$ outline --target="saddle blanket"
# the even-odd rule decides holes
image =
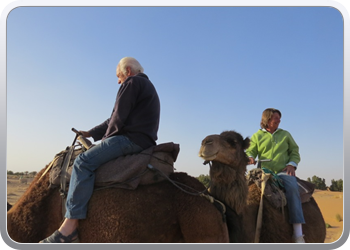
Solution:
[[[286,200],[284,190],[279,187],[280,186],[273,182],[271,178],[267,181],[264,193],[265,198],[271,203],[274,207],[279,208],[286,205]],[[298,183],[301,202],[304,203],[309,201],[315,189],[315,184],[311,183],[296,177]],[[262,181],[261,177],[263,172],[263,170],[259,168],[256,168],[249,171],[247,175],[248,185],[255,183],[260,190]]]
[[[150,164],[162,173],[167,176],[175,170],[173,165],[177,158],[180,149],[178,144],[172,142],[168,142],[148,148],[137,154],[123,156],[110,161],[100,166],[95,172],[95,186],[97,187],[114,186],[127,189],[136,189],[138,185],[145,185],[155,183],[164,180],[164,176],[150,170],[147,166]],[[56,187],[60,185],[60,181],[62,169],[62,165],[66,154],[69,150],[64,150],[56,155],[57,158],[53,164],[50,174],[50,183],[51,187]],[[74,149],[66,175],[67,185],[69,184],[73,164],[76,157],[83,152],[82,148]]]

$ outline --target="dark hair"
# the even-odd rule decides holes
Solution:
[[[277,109],[272,108],[268,108],[264,110],[262,114],[261,123],[260,121],[260,126],[262,129],[266,129],[268,127],[268,123],[274,113],[278,113],[280,115],[280,119],[282,116],[281,112]]]

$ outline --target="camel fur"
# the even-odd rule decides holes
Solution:
[[[94,191],[88,206],[87,218],[79,221],[79,237],[81,243],[201,243],[205,242],[222,243],[229,242],[227,227],[222,215],[218,209],[206,199],[200,196],[187,194],[168,181],[164,181],[155,184],[140,186],[134,190],[130,190],[114,188],[108,188]],[[37,181],[45,170],[45,167],[32,182],[25,193],[13,206],[7,213],[7,227],[10,238],[16,242],[27,243],[36,243],[48,236],[58,229],[63,220],[62,211],[62,200],[59,194],[58,188],[49,189],[49,175],[45,175],[41,180]],[[184,184],[198,191],[202,191],[206,188],[196,179],[184,173],[174,173],[169,176],[174,181]]]
[[[208,135],[202,142],[199,154],[206,162],[211,161],[212,163],[210,170],[211,183],[210,192],[215,198],[223,201],[235,211],[241,217],[242,234],[239,242],[246,242],[253,243],[255,235],[257,213],[259,208],[261,194],[259,188],[254,184],[248,185],[247,180],[245,176],[248,159],[244,151],[249,147],[249,138],[244,139],[240,134],[233,131],[226,131],[218,135]],[[270,204],[265,197],[264,200],[262,226],[259,243],[290,243],[294,242],[292,238],[293,232],[292,225],[288,223],[288,209],[286,205],[284,208],[284,214]],[[302,204],[305,220],[303,227],[304,238],[307,243],[323,243],[325,239],[326,233],[325,223],[320,210],[315,200],[311,197],[310,201]]]

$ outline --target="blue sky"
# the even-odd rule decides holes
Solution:
[[[341,13],[334,8],[326,7],[20,7],[11,11],[7,19],[7,170],[18,171],[39,171],[53,159],[54,155],[70,145],[75,135],[69,129],[87,130],[102,122],[110,116],[119,86],[114,72],[121,57],[132,56],[139,60],[158,92],[161,102],[161,118],[158,143],[173,141],[180,144],[180,152],[175,167],[177,171],[187,172],[192,175],[208,174],[208,168],[198,156],[201,141],[207,135],[220,133],[225,130],[235,130],[247,138],[258,130],[262,111],[266,108],[273,107],[281,110],[282,116],[280,127],[289,131],[300,146],[301,161],[297,172],[298,176],[305,179],[314,175],[325,179],[328,186],[332,179],[343,179],[343,21]]]

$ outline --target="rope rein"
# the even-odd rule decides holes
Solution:
[[[150,164],[148,164],[147,167],[147,169],[151,170],[153,172],[157,172],[157,174],[161,174],[160,175],[171,183],[182,191],[188,194],[193,195],[199,195],[204,193],[207,189],[205,189],[202,191],[200,191],[200,192],[182,183],[172,180],[166,175],[161,171],[158,169],[154,167]],[[179,186],[183,186],[195,192],[190,192],[185,190],[181,187]]]
[[[197,191],[197,190],[186,185],[182,183],[175,181],[171,179],[161,171],[154,167],[150,164],[148,164],[147,168],[150,170],[159,174],[175,186],[182,191],[190,195],[197,196],[199,196],[205,198],[211,203],[217,202],[218,203],[222,206],[223,212],[224,214],[226,211],[226,207],[222,202],[207,194],[204,193],[208,190],[207,188],[202,191]],[[181,186],[185,187],[188,189],[192,190],[194,192],[190,192],[182,188]]]

